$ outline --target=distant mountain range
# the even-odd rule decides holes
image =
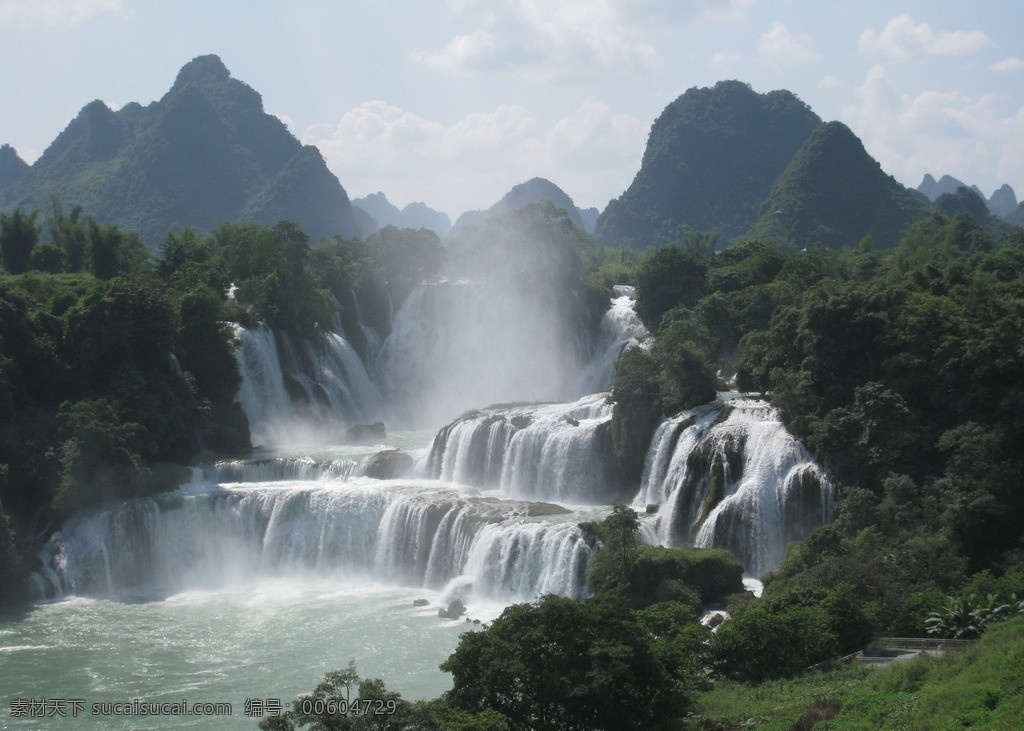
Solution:
[[[54,196],[67,206],[80,205],[89,216],[139,232],[149,248],[158,248],[166,233],[189,225],[208,230],[223,220],[273,223],[281,219],[295,220],[314,242],[328,234],[355,236],[360,234],[347,194],[315,146],[303,146],[277,118],[264,112],[260,94],[234,78],[216,55],[198,57],[182,68],[168,93],[146,107],[132,102],[115,113],[99,100],[88,103],[33,165],[27,166],[6,146],[0,153],[0,209],[49,209]]]
[[[601,244],[614,247],[640,247],[683,239],[687,231],[718,231],[725,245],[738,237],[755,236],[781,244],[799,246],[820,243],[833,247],[852,246],[870,234],[876,247],[894,247],[902,230],[936,210],[967,211],[972,203],[956,193],[964,184],[946,175],[938,181],[928,174],[917,191],[907,189],[883,171],[849,128],[838,122],[825,123],[794,95],[784,90],[759,94],[740,81],[723,81],[710,88],[691,88],[665,108],[652,127],[640,169],[629,188],[609,204],[598,220],[595,236]],[[1024,215],[1010,186],[1002,186],[986,204],[993,215],[1020,220]],[[976,188],[972,190],[983,200],[981,215],[988,218],[983,195]],[[953,196],[936,208],[943,195]]]
[[[421,202],[411,203],[400,209],[389,201],[382,191],[365,197],[352,200],[353,208],[357,209],[357,216],[362,212],[368,218],[360,220],[360,228],[365,236],[389,225],[399,228],[417,229],[422,228],[432,230],[442,239],[447,237],[452,227],[451,221],[448,215],[430,208]]]
[[[930,201],[935,202],[944,194],[956,194],[959,188],[968,188],[978,195],[986,205],[989,212],[994,215],[1005,218],[1011,216],[1018,207],[1018,203],[1013,188],[1006,184],[997,189],[990,198],[986,200],[981,190],[975,185],[968,186],[961,181],[949,175],[942,175],[938,181],[930,174],[926,174],[916,190],[925,195]]]
[[[218,57],[208,54],[185,64],[165,97],[145,107],[133,102],[115,112],[99,101],[88,103],[33,165],[27,165],[8,144],[0,147],[0,210],[50,210],[53,198],[70,207],[80,204],[86,214],[140,233],[150,249],[158,248],[167,232],[191,225],[207,231],[222,221],[297,222],[315,244],[323,235],[366,236],[385,226],[431,229],[443,240],[497,215],[545,200],[567,211],[571,220],[605,246],[639,248],[683,239],[689,231],[718,231],[721,245],[750,234],[784,245],[852,246],[869,234],[880,249],[896,245],[901,230],[937,210],[952,216],[956,211],[1024,225],[1024,209],[1009,186],[1004,185],[986,201],[979,190],[949,176],[926,176],[916,191],[907,189],[882,170],[850,129],[838,122],[825,123],[789,90],[761,93],[738,81],[723,81],[710,88],[692,88],[670,103],[653,123],[639,171],[630,186],[601,212],[579,209],[568,194],[548,179],[534,178],[516,186],[487,210],[465,212],[453,225],[447,215],[416,202],[398,210],[381,191],[352,202],[315,147],[302,145],[277,118],[264,112],[260,94],[231,75]]]

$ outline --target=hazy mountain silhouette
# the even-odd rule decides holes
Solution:
[[[452,227],[451,220],[447,214],[433,209],[420,202],[411,203],[400,209],[389,201],[382,191],[365,197],[352,200],[352,205],[368,215],[373,221],[373,228],[362,233],[368,235],[388,225],[403,228],[417,229],[424,228],[434,231],[442,239],[447,236]]]
[[[159,246],[167,232],[189,225],[208,230],[223,220],[274,223],[282,218],[294,221],[316,242],[323,234],[359,235],[348,196],[315,147],[302,145],[277,118],[264,112],[260,94],[232,76],[217,56],[209,55],[194,59],[181,69],[171,89],[159,100],[144,107],[132,102],[115,113],[99,100],[88,103],[32,166],[5,187],[0,181],[0,207],[49,210],[51,197],[58,197],[66,206],[81,205],[87,214],[129,230],[137,230],[151,249]],[[0,154],[0,174],[9,167]]]
[[[987,202],[987,207],[992,214],[1002,217],[1007,217],[1014,213],[1017,208],[1018,204],[1013,188],[1007,184],[1003,184],[1000,188],[996,190]]]
[[[917,191],[925,195],[930,201],[935,202],[941,195],[948,194],[955,194],[960,187],[965,187],[970,189],[977,193],[984,201],[984,196],[980,189],[974,185],[969,186],[965,183],[949,175],[943,175],[937,182],[931,174],[926,173],[918,187]]]
[[[16,183],[27,170],[29,170],[29,165],[23,160],[19,156],[14,148],[7,144],[0,146],[0,196],[2,196],[4,191]]]
[[[688,228],[700,231],[719,230],[726,240],[746,232],[757,219],[760,204],[767,198],[773,183],[814,129],[820,125],[822,120],[791,92],[783,90],[759,94],[740,81],[723,81],[710,88],[691,88],[666,107],[652,126],[640,169],[629,188],[607,206],[597,221],[595,236],[604,245],[642,247],[662,241],[680,240]]]
[[[555,184],[548,180],[538,177],[515,186],[496,203],[485,211],[476,210],[466,212],[458,218],[451,231],[452,237],[466,227],[472,225],[480,225],[493,216],[511,212],[531,204],[546,201],[550,202],[557,208],[565,210],[574,224],[581,229],[589,233],[594,230],[586,227],[583,215],[570,196]]]

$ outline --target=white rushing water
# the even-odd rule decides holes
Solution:
[[[545,593],[580,595],[590,549],[582,542],[576,523],[604,515],[601,507],[532,516],[531,504],[455,483],[413,478],[377,481],[361,475],[367,460],[384,445],[414,454],[425,451],[429,432],[390,434],[384,444],[267,453],[203,466],[188,484],[176,492],[107,505],[75,515],[52,539],[43,555],[49,568],[40,580],[65,598],[33,607],[26,616],[0,617],[0,686],[9,698],[82,698],[90,704],[147,701],[231,702],[234,714],[218,718],[130,717],[121,724],[100,716],[79,718],[73,728],[254,728],[256,721],[242,713],[246,698],[291,699],[311,689],[328,672],[355,660],[363,676],[378,676],[409,699],[437,697],[451,682],[437,667],[455,647],[460,633],[478,625],[437,617],[455,596],[467,604],[469,618],[491,621],[510,602],[532,600]],[[37,728],[38,721],[9,719],[12,728]]]
[[[426,468],[429,476],[495,489],[511,497],[579,503],[614,503],[616,486],[608,466],[612,447],[607,429],[612,415],[612,406],[606,393],[588,395],[573,403],[488,409],[467,415],[446,426],[436,435]]]
[[[264,446],[335,441],[353,424],[377,421],[382,407],[382,395],[356,352],[340,332],[327,332],[319,342],[296,345],[288,335],[274,333],[267,325],[260,324],[250,330],[235,324],[234,331],[238,344],[235,355],[242,378],[242,385],[236,398],[249,418],[252,444]]]
[[[746,398],[695,409],[664,421],[654,435],[645,466],[642,487],[632,503],[640,511],[653,504],[660,507],[645,527],[648,541],[669,545],[728,548],[739,558],[749,576],[757,577],[781,565],[787,542],[801,538],[832,519],[834,487],[798,440],[787,432],[776,411],[765,402]]]
[[[746,400],[714,404],[663,421],[652,441],[640,492],[626,495],[611,454],[611,402],[604,392],[619,353],[647,337],[632,308],[632,289],[618,287],[595,343],[568,340],[563,327],[546,324],[544,303],[494,301],[484,287],[461,285],[421,286],[406,300],[384,345],[363,325],[380,389],[337,326],[317,343],[298,343],[263,326],[236,329],[236,357],[244,381],[237,397],[249,419],[254,443],[268,447],[246,458],[201,465],[178,491],[100,506],[72,516],[45,546],[34,586],[48,599],[15,615],[0,616],[0,699],[84,699],[85,714],[53,728],[252,729],[258,721],[242,713],[246,698],[290,700],[353,659],[364,676],[379,676],[407,698],[436,697],[451,683],[438,668],[470,624],[437,616],[456,597],[466,602],[469,617],[490,621],[508,604],[550,594],[584,596],[590,551],[577,524],[603,518],[617,501],[659,508],[642,522],[645,540],[670,545],[722,546],[735,552],[752,578],[779,565],[785,545],[831,518],[832,486],[766,403]],[[230,717],[150,716],[115,718],[90,715],[91,704],[136,700],[232,703]],[[413,424],[449,422],[439,430],[391,432],[360,445],[342,444],[348,427],[371,422],[388,409]],[[389,480],[367,477],[383,450],[400,450],[409,457]],[[39,721],[0,715],[9,728],[35,729]],[[566,402],[488,406],[547,399]]]

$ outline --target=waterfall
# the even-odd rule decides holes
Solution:
[[[759,576],[781,565],[787,542],[803,538],[807,533],[832,519],[834,488],[800,442],[787,432],[776,411],[763,401],[739,400],[724,404],[720,403],[690,411],[663,422],[655,433],[647,459],[641,488],[633,503],[638,510],[655,503],[661,508],[645,525],[645,536],[661,544],[728,548],[743,562],[747,575]]]
[[[614,374],[614,366],[619,357],[627,348],[644,342],[648,334],[646,329],[634,309],[634,287],[626,285],[615,285],[611,305],[602,317],[598,341],[593,354],[591,362],[581,375],[579,389],[582,394],[605,390],[610,384]]]
[[[251,329],[234,325],[237,344],[235,355],[243,381],[236,398],[248,417],[253,444],[265,446],[336,439],[351,424],[376,420],[383,398],[355,350],[339,332],[328,332],[316,343],[296,343],[287,335],[274,332],[263,323]]]
[[[589,395],[573,403],[494,408],[468,414],[442,428],[435,437],[425,467],[428,476],[481,487],[498,489],[505,496],[524,499],[550,500],[575,504],[613,503],[618,487],[610,458],[612,448],[608,431],[612,410],[606,393]]]
[[[584,574],[590,551],[574,521],[563,518],[530,518],[528,504],[483,497],[471,491],[411,481],[378,481],[361,478],[345,482],[332,481],[221,485],[192,483],[174,492],[112,504],[75,514],[50,540],[42,554],[47,582],[57,594],[114,594],[124,592],[170,593],[268,576],[335,573],[344,580],[373,580],[440,590],[451,584],[478,597],[527,601],[546,591],[572,596],[585,592]]]
[[[292,480],[314,480],[343,479],[351,477],[358,473],[361,464],[354,460],[335,460],[315,459],[307,457],[274,457],[246,460],[222,460],[204,468],[201,472],[207,480],[216,483],[237,483],[270,482]]]
[[[355,290],[351,290],[351,296],[355,311],[356,319],[366,344],[366,363],[367,369],[371,371],[375,370],[382,346],[382,341],[375,328],[367,324],[362,314],[362,308],[360,304],[358,295]],[[336,320],[335,329],[339,332],[343,332]],[[390,306],[390,294],[389,296],[389,308]]]

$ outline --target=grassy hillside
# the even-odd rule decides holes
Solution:
[[[757,729],[761,731],[790,731],[794,729],[836,731],[932,730],[962,728],[1001,730],[1019,729],[1024,715],[1024,617],[994,626],[973,648],[953,651],[939,657],[927,657],[877,670],[851,665],[809,673],[792,680],[774,681],[753,685],[727,682],[699,696],[683,728],[693,731],[716,729]]]

